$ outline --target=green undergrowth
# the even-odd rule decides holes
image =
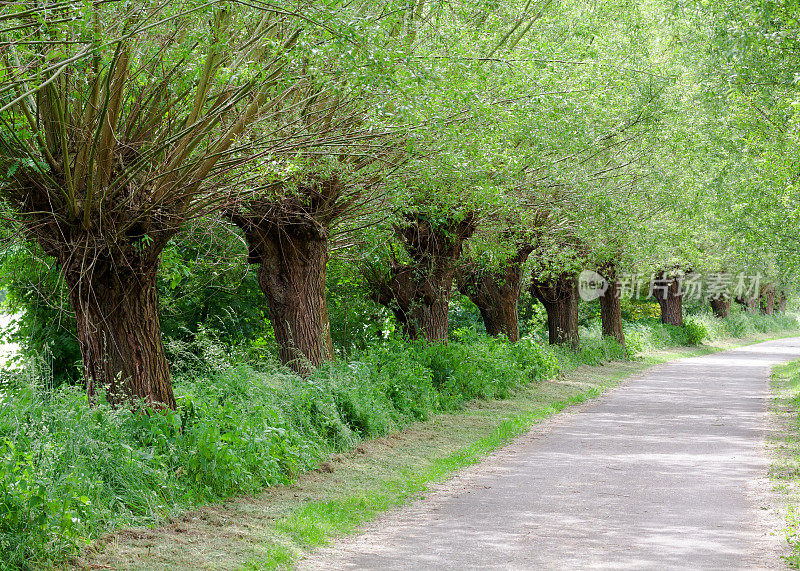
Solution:
[[[67,386],[50,391],[40,374],[23,375],[5,386],[0,405],[0,560],[3,566],[36,568],[66,556],[96,538],[122,526],[152,526],[193,507],[287,483],[335,453],[350,450],[360,442],[390,434],[438,414],[460,411],[471,402],[504,399],[527,387],[536,386],[566,370],[630,357],[628,352],[593,329],[585,331],[581,351],[550,347],[537,338],[526,338],[514,344],[468,332],[446,345],[412,345],[399,340],[384,342],[350,360],[327,365],[305,380],[269,362],[242,362],[240,353],[206,343],[207,357],[193,364],[174,363],[181,374],[176,380],[177,411],[157,413],[98,405],[90,408],[81,389]],[[629,350],[693,342],[691,326],[669,329],[659,325],[628,325]],[[444,461],[433,471],[407,480],[424,482],[462,462],[470,462],[497,443],[477,439],[472,448]],[[361,499],[367,513],[383,510],[381,497]],[[518,425],[490,438],[510,438],[531,421],[521,417]],[[354,513],[331,506],[332,513]],[[544,407],[562,406],[555,400]],[[351,524],[363,521],[359,514]]]
[[[251,568],[281,568],[285,561],[293,561],[297,553],[328,544],[332,538],[350,533],[363,523],[372,519],[377,515],[428,489],[431,483],[440,481],[456,470],[476,463],[488,453],[506,444],[527,430],[534,423],[562,411],[569,406],[579,404],[598,395],[617,379],[609,379],[609,382],[576,392],[568,397],[502,419],[493,430],[479,439],[443,456],[431,458],[428,464],[421,467],[408,466],[398,471],[393,477],[381,481],[377,489],[364,491],[352,496],[330,500],[308,502],[276,525],[275,530],[286,537],[293,546],[294,550],[284,548],[278,552],[289,556],[276,558],[272,549],[266,558],[251,560],[247,566]]]
[[[488,452],[504,445],[538,421],[595,396],[621,380],[652,365],[669,360],[713,352],[716,348],[705,345],[698,347],[681,347],[649,354],[635,360],[616,361],[597,366],[582,366],[551,379],[522,385],[504,400],[473,400],[458,410],[436,414],[427,421],[413,423],[403,430],[381,438],[364,441],[348,452],[333,454],[316,470],[299,476],[291,485],[272,487],[261,494],[239,498],[219,506],[207,506],[150,531],[128,530],[99,542],[78,561],[78,568],[121,568],[146,571],[198,568],[231,569],[288,568],[302,555],[356,528],[383,511],[422,496],[432,482],[444,480],[455,470],[480,461]]]
[[[776,484],[776,488],[784,493],[786,503],[785,510],[786,526],[784,533],[791,552],[785,559],[791,568],[800,568],[800,412],[800,360],[790,362],[773,367],[772,376],[772,383],[776,396],[775,412],[782,417],[784,428],[777,441],[777,457],[770,468],[770,476]]]

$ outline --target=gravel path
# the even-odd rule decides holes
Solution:
[[[768,372],[772,364],[800,357],[800,337],[763,343],[712,355],[679,360],[653,368],[572,414],[562,414],[433,490],[426,498],[379,518],[360,535],[347,538],[301,561],[301,569],[432,569],[455,568],[550,569],[747,569],[782,568],[780,522],[770,504],[769,484],[765,476],[769,464],[764,441],[767,428]]]

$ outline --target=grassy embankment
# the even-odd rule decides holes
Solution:
[[[676,339],[664,337],[664,333],[679,337],[685,333],[649,326],[629,326],[629,338],[641,352],[635,360],[611,360],[614,348],[598,341],[593,332],[585,331],[587,340],[582,355],[557,349],[553,354],[558,364],[549,376],[515,384],[503,398],[475,398],[449,410],[442,410],[428,419],[412,421],[403,429],[340,448],[314,470],[299,475],[288,485],[274,487],[253,496],[242,497],[184,514],[173,513],[170,523],[151,529],[130,529],[95,545],[79,563],[141,569],[174,568],[265,568],[286,567],[302,553],[323,545],[333,538],[352,531],[381,512],[421,496],[432,482],[440,481],[459,468],[478,462],[485,454],[505,444],[541,420],[602,393],[606,389],[652,365],[685,356],[700,355],[778,336],[798,327],[790,320],[738,315],[728,322],[718,322],[707,316],[694,317],[691,327],[699,326],[711,337],[709,343],[694,347],[674,347]],[[672,344],[672,349],[657,349]]]

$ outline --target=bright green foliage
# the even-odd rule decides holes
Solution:
[[[686,345],[697,345],[709,337],[709,333],[704,324],[692,318],[689,318],[684,321],[683,328],[686,338]]]
[[[0,487],[0,555],[5,562],[36,565],[39,560],[55,557],[118,526],[154,524],[173,512],[215,499],[251,492],[286,481],[319,463],[328,453],[349,449],[362,439],[385,435],[438,412],[457,409],[469,400],[506,398],[518,388],[553,378],[561,369],[626,357],[620,347],[594,333],[578,354],[526,338],[511,346],[502,340],[475,335],[447,345],[411,345],[399,340],[375,347],[346,362],[329,364],[305,379],[265,363],[242,364],[247,355],[209,349],[210,341],[195,353],[206,354],[214,369],[194,361],[195,368],[176,381],[177,410],[152,413],[100,404],[90,408],[82,391],[74,386],[45,391],[38,382],[12,386],[0,406],[0,440],[2,444]],[[675,344],[669,335],[659,339],[663,346]]]
[[[800,408],[800,361],[797,360],[775,366],[772,371],[772,387],[776,394],[776,406],[770,409],[778,415],[784,430],[776,431],[775,440],[777,455],[770,468],[770,477],[774,482],[776,490],[783,493],[786,506],[785,515],[786,527],[783,532],[790,549],[789,555],[783,558],[791,569],[800,569],[800,497],[798,493],[800,488],[800,416],[797,412]]]
[[[118,525],[156,523],[173,511],[288,481],[329,454],[477,399],[505,399],[519,387],[553,378],[562,368],[626,358],[651,349],[797,328],[794,317],[749,315],[736,308],[723,321],[693,307],[682,328],[660,324],[656,304],[624,301],[626,349],[600,336],[598,305],[581,304],[581,352],[545,346],[544,309],[522,288],[519,343],[485,337],[475,305],[459,297],[450,304],[450,344],[410,344],[399,338],[394,317],[371,300],[361,270],[411,261],[396,237],[397,226],[413,214],[439,228],[474,215],[478,229],[464,246],[471,260],[495,269],[526,239],[538,247],[525,272],[547,275],[613,262],[620,271],[652,272],[673,265],[702,272],[757,271],[791,291],[800,273],[797,227],[800,222],[800,81],[795,7],[764,0],[691,2],[477,0],[460,2],[308,3],[297,16],[295,4],[261,5],[182,2],[147,3],[136,21],[136,2],[61,3],[63,13],[78,16],[42,26],[53,46],[30,43],[22,27],[0,37],[0,193],[9,193],[12,179],[27,170],[48,181],[47,199],[58,199],[47,220],[66,221],[80,234],[95,228],[115,264],[142,255],[153,236],[127,231],[135,221],[150,223],[161,207],[172,213],[151,258],[159,268],[158,287],[164,346],[177,382],[178,410],[154,414],[100,404],[92,409],[72,383],[81,383],[75,325],[55,259],[19,239],[21,224],[36,219],[22,195],[2,212],[19,223],[5,228],[0,277],[12,310],[23,311],[16,337],[31,362],[46,362],[47,382],[17,383],[13,372],[0,406],[0,561],[32,567]],[[307,174],[342,176],[348,191],[369,179],[369,191],[344,193],[342,216],[331,222],[327,287],[331,332],[337,357],[304,380],[276,366],[274,333],[242,237],[221,222],[220,207],[241,198],[292,198]],[[127,143],[90,112],[90,100],[124,54],[134,74],[117,114],[134,144],[152,157],[110,174],[119,162],[93,138],[77,145],[77,135]],[[51,141],[37,141],[37,122],[26,113],[48,99],[62,103],[72,122],[46,121]],[[81,51],[69,75],[36,71]],[[159,177],[175,179],[167,196],[152,198]],[[112,233],[102,231],[110,212],[124,221]],[[115,184],[88,183],[90,166]],[[125,182],[136,175],[143,180],[125,201]],[[151,115],[159,136],[149,137],[143,114]],[[74,161],[72,173],[61,173],[60,155]],[[236,126],[248,109],[256,113],[246,125]],[[161,50],[162,34],[176,34]],[[63,114],[51,105],[43,117]],[[372,165],[362,173],[357,158]],[[182,171],[192,184],[177,183]]]

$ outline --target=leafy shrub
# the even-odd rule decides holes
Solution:
[[[89,497],[75,495],[69,481],[63,488],[64,495],[57,497],[49,497],[47,488],[35,471],[35,456],[30,452],[17,453],[14,442],[7,441],[0,445],[0,551],[7,562],[23,561],[32,555],[57,554],[73,545],[78,539],[78,529],[90,505]],[[26,534],[20,534],[18,530],[27,530]]]
[[[709,337],[709,333],[704,324],[694,319],[689,318],[684,321],[683,330],[686,339],[685,344],[690,345],[697,345]]]
[[[755,330],[752,325],[751,321],[745,313],[741,311],[732,311],[730,316],[723,320],[724,326],[724,333],[734,337],[744,337],[755,332]]]
[[[434,385],[444,398],[443,404],[449,408],[467,400],[475,398],[506,398],[510,393],[512,386],[520,383],[522,377],[519,370],[510,358],[507,342],[492,338],[484,338],[479,342],[422,345],[418,350],[422,365],[431,370]]]
[[[377,348],[366,355],[369,379],[384,394],[395,411],[392,416],[397,421],[425,420],[433,410],[439,407],[439,395],[434,387],[432,371],[413,357],[412,349],[405,344],[395,343],[391,345]]]
[[[283,483],[317,464],[331,452],[347,449],[360,440],[384,435],[441,411],[453,409],[474,398],[504,398],[526,384],[547,381],[564,369],[622,358],[631,353],[734,331],[797,329],[797,321],[791,316],[762,317],[737,313],[722,321],[704,314],[692,316],[683,328],[665,326],[652,317],[625,325],[627,352],[613,340],[602,338],[597,322],[581,329],[581,351],[548,346],[535,331],[514,344],[462,329],[459,340],[444,344],[411,344],[395,338],[376,344],[350,360],[329,363],[304,380],[244,346],[215,343],[215,337],[200,330],[195,343],[172,347],[183,363],[174,385],[179,409],[156,413],[127,408],[113,409],[102,403],[90,408],[82,389],[65,385],[54,389],[39,364],[36,375],[8,374],[0,409],[0,559],[8,566],[35,568],[120,525],[153,525],[172,513],[202,503]]]
[[[624,359],[628,356],[624,347],[615,340],[607,337],[602,339],[593,339],[581,345],[581,357],[585,364],[592,365],[599,365],[614,360]]]
[[[519,371],[524,373],[528,381],[543,381],[554,377],[563,369],[554,349],[550,345],[540,344],[530,337],[524,337],[510,347],[510,355],[513,359]]]
[[[795,315],[791,314],[777,314],[770,316],[748,313],[736,304],[732,304],[728,318],[721,319],[715,316],[706,308],[701,311],[690,316],[688,320],[703,326],[708,334],[706,338],[712,340],[727,337],[742,338],[758,333],[778,333],[795,329],[800,326]]]

